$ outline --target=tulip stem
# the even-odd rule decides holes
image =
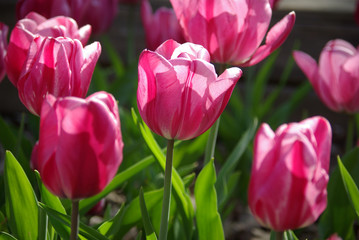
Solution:
[[[346,153],[350,151],[349,150],[353,148],[354,129],[355,116],[353,115],[349,115],[348,124],[346,139],[346,143],[345,147]]]
[[[71,223],[71,233],[70,240],[76,240],[78,236],[79,228],[79,201],[77,200],[73,200],[72,202],[72,206]]]
[[[278,240],[283,240],[284,232],[280,231],[281,232],[275,232],[275,239]]]
[[[168,140],[167,146],[166,161],[165,171],[164,182],[164,191],[162,208],[161,221],[160,227],[159,240],[163,240],[167,239],[168,225],[169,217],[170,201],[171,197],[172,177],[172,168],[173,156],[174,140],[172,140],[174,139]]]
[[[219,125],[220,121],[220,118],[218,118],[215,123],[211,127],[207,142],[205,151],[204,164],[205,166],[213,157],[214,159],[214,155],[216,143],[218,132]]]

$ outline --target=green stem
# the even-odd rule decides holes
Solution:
[[[204,164],[205,166],[213,157],[214,159],[214,155],[217,138],[220,120],[220,117],[219,117],[216,122],[212,125],[207,142],[205,151]],[[219,67],[219,73],[221,74],[224,72],[226,68],[226,64],[220,64]]]
[[[345,148],[346,152],[353,148],[354,130],[355,115],[349,115],[348,124],[346,139],[346,143]]]
[[[47,240],[47,234],[48,222],[48,218],[46,213],[44,209],[40,208],[39,209],[39,234],[38,239],[41,240]]]
[[[73,200],[72,203],[71,224],[71,233],[70,240],[76,240],[78,236],[79,228],[79,201],[77,200]]]
[[[17,138],[16,147],[15,151],[16,155],[20,152],[21,148],[21,144],[23,136],[25,121],[25,116],[26,116],[24,112],[21,115],[21,120],[19,129]]]
[[[167,146],[166,161],[165,173],[164,182],[164,191],[162,208],[161,221],[160,227],[159,240],[163,240],[167,239],[168,224],[169,218],[170,201],[171,197],[172,177],[172,168],[173,156],[174,140],[172,139],[173,140],[168,140]]]
[[[275,239],[278,240],[283,240],[284,232],[275,232]]]
[[[213,157],[214,159],[214,155],[216,143],[218,132],[220,120],[220,117],[219,117],[216,122],[212,125],[207,142],[205,151],[204,164],[205,166]]]

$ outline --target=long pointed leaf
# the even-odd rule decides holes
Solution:
[[[146,205],[142,188],[140,189],[139,198],[140,206],[143,223],[145,229],[146,235],[146,239],[149,240],[157,240],[157,238],[154,230],[153,229],[149,215],[147,209]]]
[[[20,165],[11,152],[7,151],[5,158],[4,176],[5,182],[5,191],[6,213],[12,233],[19,239],[23,239],[36,240],[38,237],[38,217],[37,200],[31,185],[25,173]]]

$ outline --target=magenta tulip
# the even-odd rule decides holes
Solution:
[[[60,197],[75,200],[92,196],[102,191],[115,175],[122,160],[122,151],[123,147],[117,103],[113,96],[105,92],[98,92],[84,99],[74,97],[56,98],[52,95],[48,95],[42,106],[40,122],[40,131],[39,140],[34,148],[31,159],[33,168],[38,170],[45,186],[54,194]]]
[[[200,45],[190,43],[180,44],[172,40],[168,40],[158,47],[156,51],[144,50],[139,57],[137,101],[140,114],[147,125],[156,133],[168,139],[191,139],[205,132],[217,119],[224,109],[229,99],[235,85],[241,76],[242,72],[239,68],[231,68],[224,71],[218,78],[214,66],[209,63],[210,59],[208,51]]]
[[[16,26],[11,32],[7,55],[5,59],[7,74],[11,82],[16,86],[27,57],[31,42],[37,36],[54,37],[52,38],[61,37],[67,37],[80,40],[83,45],[85,45],[90,37],[91,27],[88,25],[78,29],[77,23],[73,19],[66,17],[58,17],[47,19],[36,13],[31,12],[25,18],[17,22]]]
[[[7,42],[8,26],[3,23],[0,22],[0,83],[4,77],[6,72],[5,67],[5,58],[7,50]]]
[[[328,121],[322,117],[312,117],[298,123],[282,124],[275,132],[266,124],[262,124],[257,133],[254,142],[254,152],[252,168],[248,194],[249,206],[254,216],[263,226],[268,227],[276,231],[282,231],[291,229],[295,229],[307,226],[313,223],[325,209],[327,204],[327,191],[326,189],[329,178],[328,174],[330,158],[332,133],[330,125]]]
[[[143,26],[144,26],[146,42],[146,47],[150,50],[154,50],[158,48],[165,40],[172,39],[180,43],[184,43],[184,37],[182,31],[175,14],[173,10],[165,7],[160,8],[153,14],[151,6],[148,0],[143,0],[141,6],[141,14]]]
[[[350,113],[359,112],[359,50],[354,47],[349,43],[343,40],[337,39],[328,42],[321,53],[319,60],[319,67],[314,59],[304,52],[296,51],[293,54],[295,60],[297,64],[308,78],[317,94],[320,98],[331,110],[339,112],[344,111]]]
[[[295,21],[295,13],[291,12],[269,30],[264,45],[260,46],[267,32],[270,22],[272,14],[271,3],[274,1],[266,0],[258,0],[254,1],[236,0],[170,0],[181,26],[182,26],[186,40],[204,46],[210,53],[213,61],[221,63],[227,63],[240,66],[250,66],[256,64],[265,58],[282,44],[290,33]]]
[[[51,94],[56,97],[67,96],[85,97],[87,93],[95,66],[101,52],[101,48],[100,43],[96,42],[83,48],[81,41],[61,37],[53,38],[37,36],[30,45],[28,56],[16,86],[18,90],[20,100],[27,108],[30,112],[36,115],[40,115],[42,103],[47,94]]]
[[[108,29],[112,23],[116,15],[117,11],[117,0],[69,0],[65,1],[51,0],[20,0],[16,6],[16,11],[18,19],[24,18],[28,13],[32,12],[36,12],[47,18],[55,17],[61,15],[70,17],[76,20],[80,27],[87,24],[91,25],[94,33],[101,33]]]

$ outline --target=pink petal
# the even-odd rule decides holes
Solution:
[[[266,43],[257,49],[256,51],[250,59],[250,60],[242,64],[239,65],[243,66],[251,66],[256,64],[261,61],[265,58],[280,46],[282,45],[282,44],[288,36],[292,29],[294,25],[295,21],[295,14],[294,12],[290,12],[289,14],[285,16],[282,20],[273,26],[269,31],[266,38]]]

